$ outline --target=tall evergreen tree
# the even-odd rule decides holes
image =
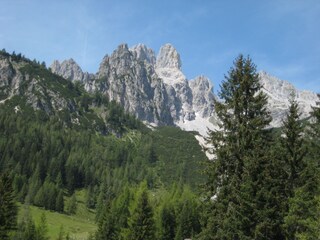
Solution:
[[[129,219],[129,225],[126,239],[145,240],[151,240],[155,239],[155,225],[153,217],[153,210],[149,202],[148,194],[146,189],[143,189],[141,193],[139,195],[135,206]]]
[[[12,185],[12,180],[9,175],[5,173],[5,174],[0,175],[0,239],[9,239],[9,233],[17,227],[17,207],[15,204],[14,191]]]
[[[262,92],[255,66],[250,58],[244,58],[241,54],[235,61],[226,79],[222,84],[219,96],[222,100],[221,102],[216,102],[215,107],[219,123],[220,130],[210,132],[209,142],[213,145],[212,152],[215,156],[215,160],[210,162],[207,169],[208,177],[207,187],[209,212],[204,231],[200,237],[204,239],[254,239],[263,229],[261,220],[263,215],[269,213],[263,213],[263,209],[267,207],[267,203],[262,203],[268,197],[263,195],[268,189],[261,191],[261,187],[265,185],[265,177],[269,175],[272,167],[268,158],[270,142],[267,126],[271,120],[270,115],[266,108],[267,100],[266,95]]]
[[[282,135],[281,141],[283,157],[287,167],[286,172],[287,170],[288,180],[287,184],[288,192],[288,196],[292,196],[295,188],[299,186],[299,180],[301,179],[299,175],[305,167],[304,157],[305,157],[307,152],[306,147],[304,143],[303,130],[303,126],[301,121],[299,121],[300,116],[299,112],[298,103],[294,99],[294,95],[292,95],[290,100],[290,104],[289,111],[286,117],[283,122]]]
[[[116,223],[118,227],[123,229],[128,228],[128,219],[130,216],[130,211],[129,207],[132,202],[134,197],[132,192],[128,186],[125,186],[120,195],[113,201],[112,208],[112,212],[115,214],[116,218]]]
[[[59,212],[63,212],[64,210],[64,202],[63,195],[63,191],[64,190],[60,189],[58,195],[56,199],[56,203],[55,210]]]
[[[166,202],[163,206],[161,206],[159,219],[160,221],[160,239],[163,240],[171,240],[175,239],[176,226],[176,222],[175,211],[173,206],[170,202]]]
[[[309,146],[308,156],[309,158],[314,159],[316,166],[320,166],[320,118],[320,106],[316,107],[314,107],[312,112],[311,113],[312,118],[312,122],[309,127],[310,127],[309,131],[308,132],[308,148]],[[320,94],[318,94],[319,100],[320,98]],[[318,105],[320,105],[320,102],[318,102]]]
[[[320,162],[319,158],[320,154],[319,148],[320,138],[320,112],[319,108],[314,108],[312,115],[314,119],[309,128],[307,135],[308,147],[309,147],[307,156],[301,154],[306,152],[301,151],[301,140],[295,142],[298,142],[298,147],[292,147],[288,148],[288,151],[291,155],[290,161],[294,161],[290,180],[291,184],[291,194],[289,200],[289,207],[287,215],[285,218],[284,228],[288,239],[317,239],[320,235],[320,228],[319,230],[320,222],[320,189],[319,185],[320,167]],[[295,136],[292,133],[291,136]],[[291,146],[295,146],[292,143]]]
[[[194,224],[193,214],[193,210],[194,210],[192,206],[191,200],[186,200],[183,205],[183,206],[179,215],[179,222],[178,222],[176,235],[174,239],[178,240],[181,239],[191,239],[193,236],[193,230],[195,223]]]
[[[119,239],[119,231],[118,226],[115,220],[116,220],[116,216],[114,214],[111,210],[111,208],[110,203],[109,203],[105,210],[102,220],[100,221],[98,225],[98,229],[95,236],[96,238],[96,240],[115,240]]]

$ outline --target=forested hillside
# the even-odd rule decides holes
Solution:
[[[1,57],[9,70],[9,76],[2,89],[2,101],[0,105],[0,172],[6,176],[3,181],[12,182],[12,193],[17,201],[23,204],[29,204],[49,210],[71,215],[75,213],[72,202],[76,203],[74,191],[84,189],[86,207],[96,213],[96,223],[105,229],[105,215],[110,213],[111,206],[123,212],[114,214],[118,218],[117,233],[123,235],[122,229],[129,227],[129,213],[139,199],[138,188],[143,183],[144,198],[148,195],[152,196],[151,202],[155,220],[153,234],[162,234],[161,220],[163,208],[168,205],[176,210],[170,211],[175,223],[175,229],[185,227],[180,216],[183,207],[197,223],[195,227],[188,228],[188,232],[194,231],[199,232],[199,222],[196,209],[199,201],[193,193],[199,193],[199,185],[204,182],[205,177],[201,174],[203,166],[200,162],[205,162],[207,159],[193,134],[174,127],[164,127],[151,130],[136,118],[124,112],[121,106],[98,93],[92,94],[86,93],[80,83],[73,83],[52,73],[43,65],[35,61],[31,61],[20,55],[12,55],[2,52]],[[13,234],[14,239],[25,239],[27,233],[24,225],[19,223],[18,233]],[[185,206],[185,201],[190,202],[190,206]],[[4,231],[3,239],[7,235]]]
[[[71,224],[64,216],[74,216],[77,221],[87,219],[84,228],[94,229],[93,223],[98,229],[89,234],[90,229],[81,236],[90,239],[133,239],[138,240],[159,239],[163,240],[202,239],[319,239],[320,211],[319,167],[320,163],[320,108],[314,107],[311,118],[307,121],[301,121],[297,103],[293,97],[290,101],[291,105],[280,129],[275,130],[269,127],[271,116],[267,108],[267,96],[262,92],[255,66],[250,58],[238,57],[222,85],[219,95],[222,101],[215,101],[215,107],[219,129],[209,133],[208,142],[214,159],[209,162],[193,134],[174,127],[149,128],[133,116],[125,112],[119,104],[98,93],[88,94],[80,83],[74,83],[52,73],[44,65],[16,54],[9,54],[3,51],[0,55],[1,64],[0,143],[0,239],[52,239],[47,222],[53,223],[52,216]],[[59,216],[42,215],[35,224],[28,213],[45,211],[59,212]],[[28,205],[34,206],[17,220],[17,201],[19,206],[28,209]],[[71,239],[75,237],[62,229],[57,239]]]

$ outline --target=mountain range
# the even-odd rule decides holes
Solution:
[[[121,44],[112,54],[104,57],[96,74],[83,72],[79,65],[72,59],[60,62],[55,60],[50,67],[52,72],[72,81],[80,81],[88,92],[100,92],[106,95],[110,100],[114,100],[121,104],[125,110],[133,114],[138,118],[146,123],[154,126],[165,125],[176,125],[183,129],[191,131],[198,131],[201,135],[206,136],[207,128],[212,129],[218,128],[214,108],[214,101],[220,99],[213,93],[213,84],[207,77],[200,75],[194,79],[188,80],[182,71],[182,65],[180,56],[176,49],[169,43],[161,47],[157,55],[153,50],[142,44],[130,48],[125,44]],[[264,71],[260,71],[259,76],[264,91],[268,97],[268,108],[273,118],[271,127],[280,127],[289,105],[289,100],[293,95],[298,104],[302,118],[307,118],[312,108],[319,100],[317,94],[310,91],[300,91],[287,81],[281,80]]]
[[[289,169],[300,176],[296,182],[305,181],[306,186],[319,186],[312,174],[316,173],[317,138],[304,138],[294,116],[290,124],[298,127],[290,133],[299,137],[288,145],[292,138],[281,137],[285,131],[272,131],[272,138],[256,142],[250,134],[238,141],[232,130],[227,133],[228,142],[221,138],[210,140],[216,143],[221,139],[224,144],[230,142],[219,154],[223,159],[216,158],[217,162],[207,161],[213,157],[200,145],[206,145],[205,138],[208,129],[215,129],[219,126],[215,108],[216,101],[223,101],[214,93],[212,81],[202,75],[190,80],[183,74],[180,55],[171,44],[164,45],[156,56],[155,51],[141,44],[130,48],[123,43],[109,56],[104,57],[96,74],[84,72],[74,60],[56,61],[48,68],[44,62],[33,61],[21,55],[0,50],[0,170],[12,176],[12,190],[17,200],[49,210],[67,214],[81,213],[81,218],[67,217],[78,224],[85,221],[93,225],[87,216],[95,212],[98,229],[94,236],[106,237],[100,229],[117,229],[116,234],[129,231],[128,224],[134,222],[136,209],[131,213],[131,206],[140,206],[139,194],[148,190],[155,222],[157,235],[167,228],[165,222],[169,219],[171,239],[187,239],[202,231],[200,220],[206,222],[206,216],[215,216],[209,203],[219,203],[212,206],[219,210],[220,203],[224,202],[229,206],[230,199],[240,199],[244,203],[251,198],[250,206],[261,206],[252,210],[256,218],[272,224],[275,216],[272,211],[265,221],[265,209],[271,206],[282,219],[275,221],[282,224],[291,206],[291,194],[283,194],[289,187],[292,174]],[[287,81],[280,80],[264,72],[259,72],[262,90],[268,97],[268,106],[273,118],[270,128],[281,126],[292,97],[298,102],[301,120],[309,117],[309,113],[319,100],[318,95],[309,91],[300,91]],[[230,185],[231,195],[225,197],[215,185],[214,176],[230,176],[217,168],[222,161],[234,160],[239,157],[243,158],[236,166],[243,166],[241,177],[234,177],[240,190]],[[304,163],[293,160],[300,154],[304,146],[311,148]],[[25,229],[24,221],[19,220],[16,236],[21,236]],[[81,203],[79,211],[70,211],[72,201]],[[314,187],[301,194],[315,199]],[[80,229],[66,222],[66,230]],[[54,236],[50,229],[50,237],[55,239],[62,234],[62,230]],[[208,190],[201,194],[200,186],[206,186]],[[217,217],[222,216],[227,208],[223,208]],[[246,207],[239,212],[252,211]],[[146,211],[137,208],[144,216]],[[309,166],[301,172],[302,165]],[[310,124],[310,130],[317,130]],[[307,145],[300,145],[303,139]],[[165,218],[164,212],[171,213]],[[255,143],[246,146],[248,142]],[[292,190],[292,196],[297,192]]]
[[[208,129],[214,129],[218,128],[214,105],[220,99],[214,93],[212,83],[206,76],[200,75],[194,79],[188,80],[182,70],[182,65],[180,56],[176,49],[169,43],[161,47],[157,55],[153,50],[142,44],[129,48],[127,44],[121,44],[111,55],[107,55],[103,58],[97,73],[83,72],[79,65],[72,59],[61,61],[54,61],[48,69],[53,73],[74,83],[80,83],[88,93],[99,93],[120,104],[126,112],[130,113],[150,126],[177,126],[185,130],[198,132],[205,137]],[[41,78],[53,78],[43,71],[44,76],[40,76],[35,69],[24,63],[18,63],[7,57],[0,59],[0,104],[17,95],[21,95],[22,88],[27,102],[35,109],[43,109],[48,113],[64,109],[71,112],[76,112],[76,107],[72,96],[63,96],[62,91],[58,90],[62,86],[52,86],[60,80],[51,81],[50,86],[41,81]],[[289,99],[293,96],[298,103],[302,119],[308,117],[312,107],[316,105],[319,100],[318,94],[308,91],[299,91],[290,83],[272,76],[261,70],[259,76],[262,86],[262,90],[268,95],[268,108],[273,118],[270,127],[278,127],[282,125],[282,120],[286,113],[289,105]],[[79,117],[75,115],[71,122],[78,123]],[[15,56],[15,59],[21,61],[21,55]],[[15,111],[19,111],[19,106],[15,106]],[[30,70],[32,74],[24,74]]]

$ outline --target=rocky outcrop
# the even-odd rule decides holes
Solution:
[[[156,61],[156,57],[154,51],[146,46],[147,45],[141,44],[139,44],[130,49],[130,50],[134,55],[135,59],[139,60],[137,61],[142,61],[142,62],[146,61],[148,64],[155,65]]]
[[[20,86],[24,80],[25,79],[24,77],[9,57],[4,57],[0,56],[0,101],[3,102],[9,99],[15,95],[21,94],[20,93]]]
[[[15,96],[23,97],[23,101],[36,110],[44,110],[47,114],[64,109],[72,112],[74,109],[74,103],[72,99],[68,99],[60,93],[58,89],[54,89],[51,84],[49,79],[45,79],[40,73],[42,71],[47,71],[46,69],[40,70],[36,75],[29,69],[35,66],[30,66],[31,62],[27,62],[14,60],[9,56],[0,56],[0,103],[4,103],[8,100]],[[21,109],[17,105],[15,109]]]
[[[200,76],[188,82],[192,92],[193,97],[192,102],[194,111],[198,113],[201,117],[206,118],[212,116],[212,115],[214,111],[214,101],[215,97],[213,93],[213,86],[210,81],[209,79],[204,76]]]
[[[62,61],[61,64],[59,61],[55,60],[50,67],[50,68],[52,72],[65,78],[66,79],[74,81],[79,81],[84,83],[89,81],[94,78],[94,75],[86,72],[83,72],[79,65],[71,58],[72,59]]]
[[[14,77],[14,70],[11,64],[7,58],[4,58],[0,57],[0,90],[1,88],[0,97],[0,101],[3,101],[9,97],[10,97],[12,88],[12,81]]]
[[[111,56],[105,56],[100,66],[97,78],[96,87],[98,83],[99,85],[98,89],[109,97],[109,99],[117,101],[124,107],[126,111],[130,112],[136,115],[139,119],[160,125],[163,124],[173,124],[173,120],[170,111],[169,97],[168,96],[165,85],[158,77],[154,70],[153,64],[154,60],[153,53],[144,46],[140,45],[130,50],[126,44],[123,44],[118,47]]]
[[[319,101],[317,94],[309,91],[302,91],[298,90],[290,83],[286,81],[282,80],[270,75],[262,70],[259,74],[260,81],[263,87],[263,92],[267,93],[268,99],[268,108],[271,113],[273,120],[271,123],[272,126],[277,127],[282,126],[282,121],[286,115],[288,111],[290,104],[290,99],[294,99],[298,102],[299,110],[301,115],[301,119],[307,118],[312,110],[312,106],[316,106],[316,102]]]
[[[156,68],[159,69],[165,68],[172,69],[176,69],[181,70],[181,61],[179,53],[176,50],[171,44],[165,44],[165,45],[161,47],[159,53],[157,57],[156,64]]]

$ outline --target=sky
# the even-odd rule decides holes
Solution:
[[[145,44],[157,53],[162,45],[170,42],[180,54],[182,63],[182,70],[189,80],[201,74],[207,76],[213,83],[215,89],[219,89],[219,85],[232,66],[234,59],[240,54],[249,55],[257,66],[258,71],[263,70],[274,76],[292,83],[299,89],[320,92],[320,0],[176,0],[57,0],[53,1],[41,0],[0,0],[0,49],[5,48],[7,52],[21,53],[31,59],[36,59],[41,62],[45,61],[48,67],[56,59],[61,61],[72,57],[81,67],[85,71],[96,73],[102,59],[106,54],[110,55],[121,43],[126,43],[131,47],[139,43]]]

